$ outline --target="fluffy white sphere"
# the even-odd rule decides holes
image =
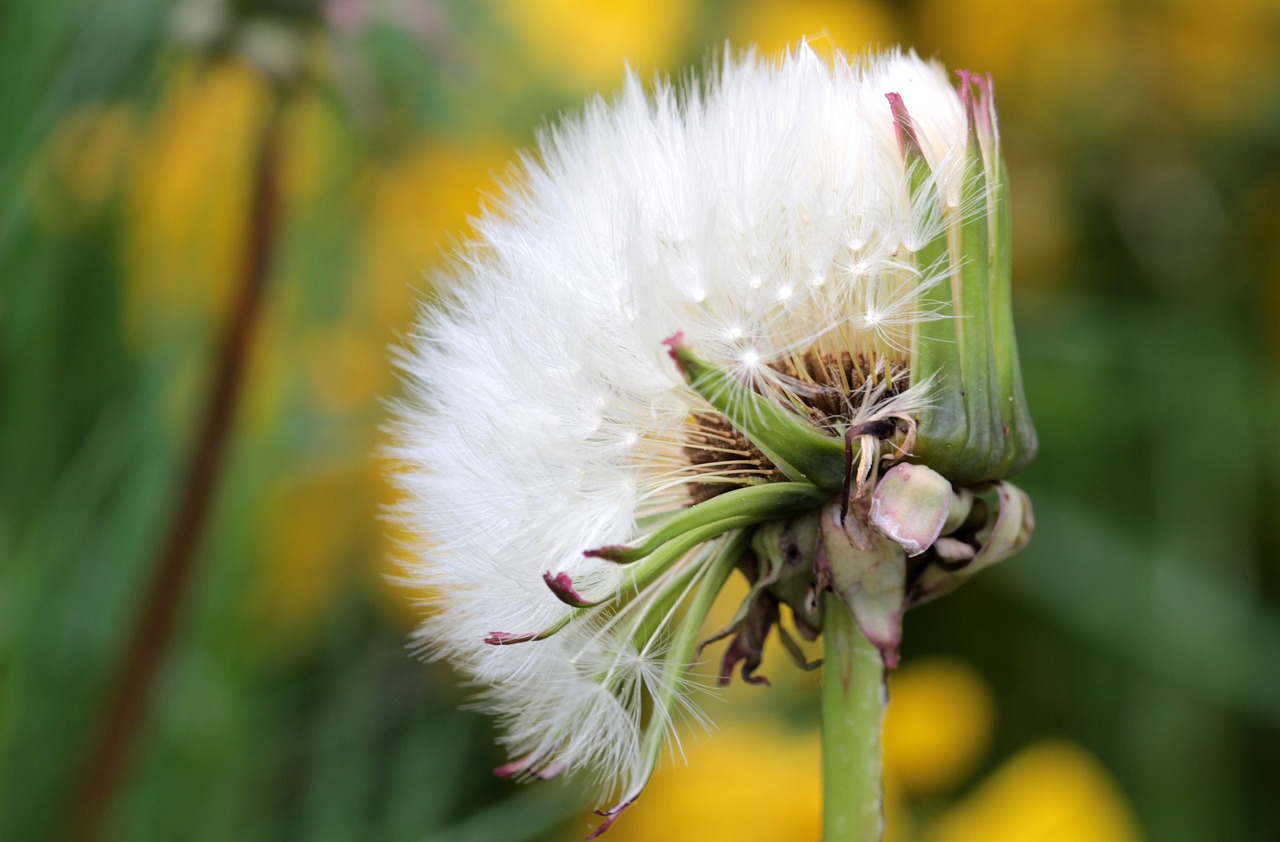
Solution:
[[[862,60],[824,60],[803,45],[776,63],[748,55],[724,60],[706,84],[677,89],[662,83],[650,94],[633,75],[613,101],[596,100],[542,137],[495,209],[476,221],[477,236],[438,285],[448,301],[424,315],[401,359],[409,387],[394,426],[405,498],[402,519],[422,541],[409,576],[438,595],[418,635],[428,653],[451,660],[481,687],[484,704],[501,717],[516,773],[546,775],[590,766],[625,800],[635,795],[652,767],[644,735],[667,731],[686,694],[682,665],[664,661],[669,635],[636,635],[636,622],[659,604],[636,595],[621,609],[608,603],[623,583],[622,567],[583,552],[635,540],[690,503],[710,480],[731,486],[754,478],[750,463],[694,464],[710,406],[686,384],[661,342],[679,331],[698,354],[766,394],[801,400],[812,383],[805,355],[907,371],[913,323],[932,316],[918,305],[920,290],[948,279],[950,268],[918,265],[914,253],[942,232],[937,206],[914,202],[887,94],[902,96],[943,203],[959,203],[967,132],[964,105],[939,66],[897,51]],[[691,593],[712,550],[694,549],[659,580]],[[564,573],[600,609],[575,609],[556,598],[544,580]],[[507,647],[485,642],[551,628],[568,617],[569,623],[546,639]],[[644,703],[658,696],[675,700],[665,708]]]

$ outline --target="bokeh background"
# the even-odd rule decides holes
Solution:
[[[404,643],[419,609],[391,579],[398,540],[379,512],[393,500],[378,454],[388,402],[399,386],[387,350],[404,336],[439,267],[515,156],[556,113],[620,82],[626,60],[643,74],[686,74],[728,43],[772,52],[805,35],[820,49],[898,44],[995,77],[1014,198],[1015,297],[1025,373],[1043,451],[1020,481],[1035,501],[1039,529],[1030,548],[953,596],[911,613],[887,729],[889,833],[895,842],[1280,839],[1280,127],[1280,5],[1273,0],[973,0],[730,2],[675,0],[4,0],[0,23],[0,839],[572,841],[590,831],[589,798],[569,784],[516,785],[494,778],[493,731],[444,667],[416,661]],[[774,688],[738,687],[705,703],[719,730],[685,739],[690,768],[672,761],[607,839],[808,840],[819,834],[815,678],[774,657],[765,666]],[[122,695],[143,699],[134,728],[112,716]]]

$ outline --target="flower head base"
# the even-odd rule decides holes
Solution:
[[[802,637],[822,632],[821,594],[836,592],[892,665],[905,607],[943,594],[979,568],[1014,553],[1031,534],[1026,496],[1003,481],[1031,458],[1036,443],[1021,388],[1009,306],[1008,211],[990,83],[963,73],[957,93],[940,69],[907,53],[827,64],[802,45],[778,65],[729,57],[706,88],[645,94],[633,77],[615,102],[593,101],[580,118],[548,134],[497,213],[477,220],[479,238],[457,264],[457,293],[448,307],[426,316],[403,362],[412,389],[397,422],[407,523],[423,537],[422,555],[410,574],[442,595],[419,635],[429,654],[451,659],[480,685],[516,759],[499,773],[532,778],[591,768],[618,798],[605,826],[638,795],[680,718],[697,718],[686,672],[699,653],[699,631],[720,588],[736,568],[752,581],[751,593],[728,630],[722,678],[738,667],[751,680],[770,631],[799,653],[778,619],[786,602]]]

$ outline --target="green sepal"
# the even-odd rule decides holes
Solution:
[[[845,477],[845,446],[843,440],[819,431],[795,412],[789,410],[744,385],[724,370],[696,356],[684,342],[682,333],[665,340],[673,359],[690,386],[728,419],[733,426],[746,437],[784,474],[794,482],[808,483],[834,494],[842,489]]]
[[[955,483],[964,484],[998,480],[1017,472],[1033,458],[1037,442],[1021,385],[1010,303],[1009,216],[1006,181],[995,135],[990,139],[990,162],[986,160],[977,134],[973,98],[965,87],[964,98],[970,128],[959,203],[946,206],[918,145],[904,144],[904,157],[912,203],[935,203],[940,211],[944,229],[916,254],[921,272],[945,272],[944,280],[927,288],[921,298],[920,311],[931,316],[916,323],[911,364],[913,383],[931,380],[935,384],[930,405],[921,412],[913,460],[931,467]],[[907,118],[894,110],[900,126]]]
[[[637,562],[655,552],[665,544],[695,529],[730,518],[752,518],[757,522],[789,517],[819,506],[830,498],[831,494],[807,482],[779,482],[737,488],[723,493],[680,511],[663,522],[661,526],[635,545],[617,545],[588,550],[585,555],[624,564]]]
[[[1038,451],[1038,437],[1025,396],[1013,320],[1011,288],[1011,213],[1008,195],[1008,175],[1003,160],[997,156],[994,188],[992,192],[993,209],[991,215],[993,222],[991,239],[992,283],[991,315],[1002,413],[1005,425],[1000,432],[1006,437],[1005,453],[998,472],[1001,478],[1013,476],[1028,465]],[[993,144],[998,156],[998,134]]]
[[[1011,557],[1025,547],[1034,532],[1034,514],[1029,498],[1022,490],[1007,481],[982,488],[979,493],[987,504],[987,521],[976,533],[977,554],[961,566],[949,568],[939,564],[932,564],[925,568],[913,584],[909,598],[910,605],[919,605],[950,593],[983,569]]]
[[[690,530],[664,544],[641,561],[627,569],[627,574],[617,588],[618,595],[640,590],[691,550],[700,544],[733,530],[755,525],[761,521],[759,517],[738,515],[705,524]]]
[[[691,667],[696,655],[698,637],[715,600],[748,546],[749,536],[742,530],[726,537],[722,545],[713,548],[701,565],[690,565],[673,591],[683,593],[687,577],[701,574],[679,622],[675,623],[663,660],[665,668],[684,673]],[[638,797],[657,764],[679,707],[681,681],[661,682],[658,692],[652,696],[648,720],[639,736],[641,747],[640,762],[643,772],[613,808],[597,813],[606,819],[591,836],[596,836],[608,828],[621,812]],[[664,599],[655,609],[664,613],[674,606]]]

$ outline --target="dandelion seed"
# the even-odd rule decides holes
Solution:
[[[650,97],[632,76],[614,101],[591,101],[580,117],[546,133],[496,212],[477,221],[478,240],[456,260],[448,305],[424,316],[401,360],[409,389],[394,427],[407,525],[422,541],[408,577],[439,594],[416,637],[429,656],[450,659],[482,689],[481,703],[498,716],[512,760],[498,773],[521,779],[587,771],[611,797],[602,830],[637,798],[681,720],[700,721],[688,675],[712,601],[734,569],[744,569],[753,587],[727,637],[724,672],[741,663],[748,679],[785,601],[802,637],[823,631],[823,593],[840,598],[889,666],[896,662],[901,613],[1022,547],[1031,531],[1026,495],[1002,481],[1029,461],[1036,443],[1022,394],[1008,302],[1007,207],[989,82],[965,75],[955,91],[940,67],[901,53],[826,62],[803,44],[778,63],[728,56],[707,84],[678,91],[661,83]]]

